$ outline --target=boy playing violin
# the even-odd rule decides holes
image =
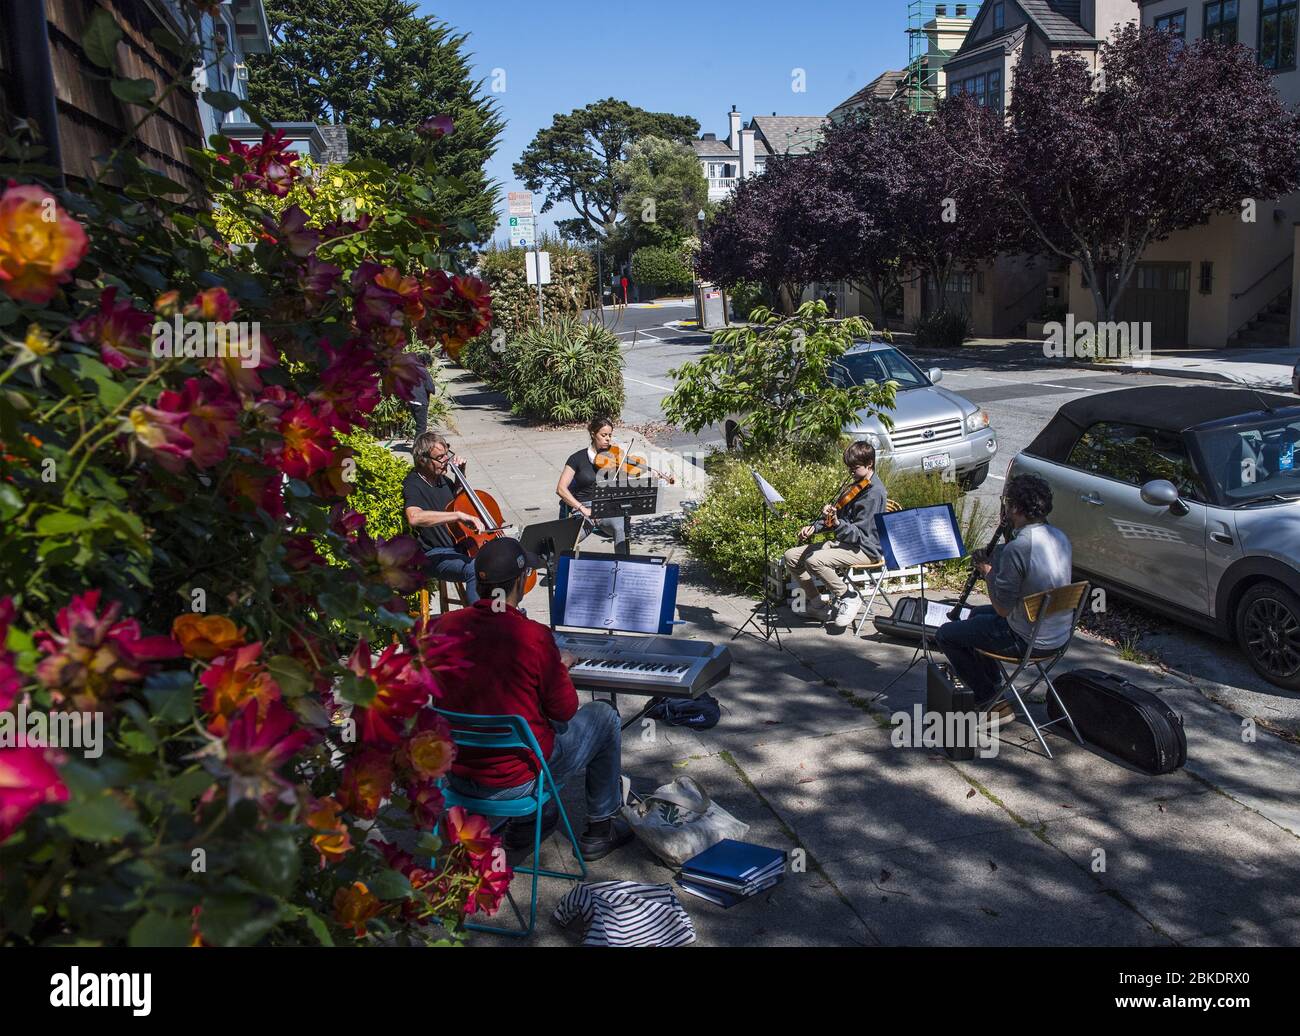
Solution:
[[[796,611],[801,610],[806,617],[841,628],[849,627],[861,606],[861,596],[843,579],[842,572],[853,566],[877,562],[882,556],[874,516],[885,511],[887,492],[880,479],[875,477],[876,450],[869,442],[858,441],[844,451],[843,461],[856,487],[868,481],[845,506],[838,508],[832,503],[823,508],[823,521],[803,527],[798,534],[802,544],[821,531],[830,531],[834,538],[817,543],[792,548],[784,554],[784,564],[796,579],[802,592],[802,610],[796,597]],[[813,580],[814,576],[824,584],[832,597],[830,606],[824,604]]]

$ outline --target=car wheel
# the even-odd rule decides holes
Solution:
[[[1250,586],[1236,607],[1235,624],[1238,642],[1254,669],[1272,684],[1291,690],[1300,690],[1300,597],[1278,583],[1264,582]]]
[[[989,464],[985,463],[962,474],[959,478],[962,490],[968,492],[979,488],[986,480],[989,470]]]

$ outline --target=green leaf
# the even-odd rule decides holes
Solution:
[[[113,16],[105,8],[95,7],[91,14],[81,39],[81,45],[87,56],[93,63],[103,68],[113,68],[115,61],[116,44],[122,39],[123,33]]]
[[[323,946],[332,947],[334,944],[327,925],[315,912],[305,908],[300,908],[300,915],[307,924],[309,928]]]
[[[38,535],[47,537],[58,536],[81,531],[91,527],[91,522],[83,516],[74,514],[64,511],[43,515],[36,523],[36,531]]]
[[[171,779],[169,791],[171,801],[179,807],[188,809],[214,782],[215,778],[205,770],[198,768]]]
[[[288,895],[297,882],[301,860],[295,835],[285,827],[269,831],[245,842],[239,852],[240,872],[249,880],[258,886],[280,895]]]
[[[204,897],[199,918],[199,927],[205,941],[214,946],[244,946],[253,945],[280,920],[281,912],[275,901],[267,897],[242,894],[221,894]]]
[[[116,79],[110,80],[110,90],[117,98],[125,103],[143,106],[147,106],[151,101],[155,90],[155,83],[148,79]]]
[[[0,482],[0,520],[8,520],[21,511],[23,507],[23,499],[15,487],[8,483]]]
[[[306,669],[296,659],[286,655],[275,655],[268,660],[268,668],[286,697],[296,697],[306,693],[312,688],[312,681]]]
[[[366,883],[371,892],[378,898],[382,900],[393,900],[409,898],[412,893],[410,882],[406,877],[396,870],[389,869],[380,872],[375,875]]]
[[[179,57],[185,57],[186,49],[172,32],[161,26],[155,26],[149,31],[150,39],[161,48]]]
[[[143,693],[153,715],[158,722],[166,724],[182,724],[192,718],[195,686],[195,677],[187,670],[157,672],[148,678]]]
[[[191,937],[191,918],[172,916],[151,911],[144,914],[131,929],[128,938],[128,945],[132,947],[188,947]]]
[[[77,799],[55,821],[76,838],[92,842],[109,843],[116,842],[140,830],[135,811],[106,790]]]
[[[229,91],[217,90],[205,90],[202,96],[204,101],[219,112],[227,113],[240,107],[243,101],[239,96]]]

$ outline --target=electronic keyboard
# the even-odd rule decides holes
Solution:
[[[587,634],[552,631],[557,646],[578,658],[569,671],[575,687],[585,690],[599,690],[656,697],[695,698],[730,674],[731,655],[728,647],[702,641],[676,640],[667,637]]]

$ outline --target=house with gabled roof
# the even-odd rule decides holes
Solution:
[[[755,116],[745,125],[741,114],[734,104],[729,114],[729,133],[721,140],[713,133],[707,133],[691,143],[709,185],[708,201],[717,202],[728,198],[741,178],[762,174],[770,159],[805,154],[813,150],[821,140],[828,119],[823,116],[782,116],[775,113],[770,116]]]

